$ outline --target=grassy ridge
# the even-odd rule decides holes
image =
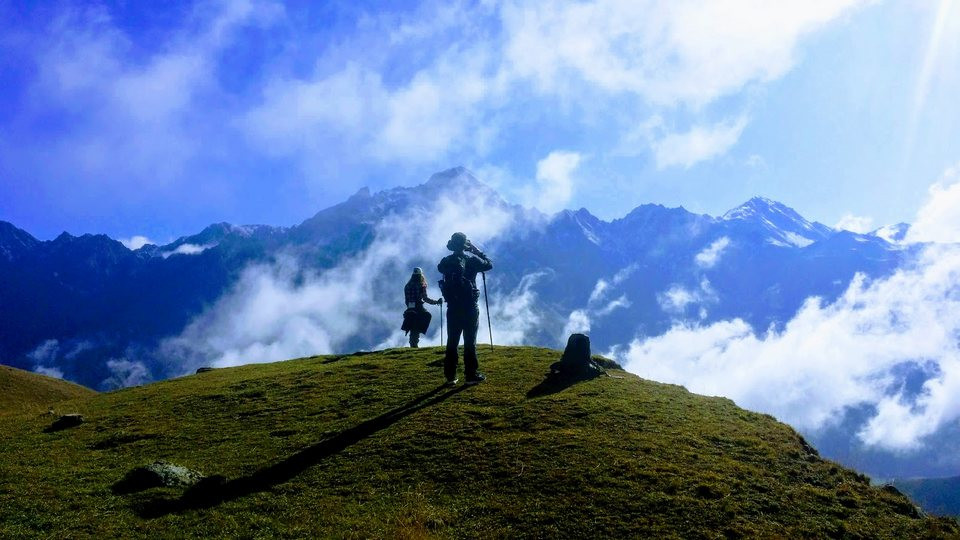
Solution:
[[[870,487],[865,477],[817,457],[793,430],[770,417],[745,411],[726,399],[705,397],[623,373],[563,387],[543,385],[546,368],[560,352],[524,346],[481,350],[481,366],[491,379],[475,387],[442,388],[439,348],[390,350],[362,356],[330,356],[221,370],[75,400],[68,405],[85,415],[89,422],[67,431],[42,433],[50,418],[34,415],[0,418],[0,536],[219,536],[428,538],[433,537],[673,536],[714,538],[746,536],[836,536],[893,538],[960,535],[955,520],[917,518],[912,504],[900,494]],[[117,496],[110,489],[129,469],[163,458],[208,474],[225,475],[226,482],[196,496],[179,488],[159,488]]]
[[[94,395],[95,391],[63,380],[0,365],[0,415],[45,411],[56,403],[66,400]]]

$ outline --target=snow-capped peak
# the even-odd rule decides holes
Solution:
[[[790,207],[776,201],[763,197],[754,197],[745,203],[725,213],[721,219],[730,222],[738,221],[757,225],[762,228],[770,244],[786,247],[804,247],[829,236],[832,232],[830,228],[817,222],[810,222]]]

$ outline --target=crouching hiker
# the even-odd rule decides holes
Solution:
[[[427,282],[421,268],[416,267],[404,288],[405,303],[407,308],[404,314],[404,321],[401,329],[409,332],[409,347],[418,348],[420,334],[426,333],[432,316],[423,306],[425,302],[434,305],[442,304],[442,299],[434,300],[429,298],[427,292]]]
[[[477,274],[492,269],[492,264],[485,254],[471,244],[464,233],[454,233],[447,244],[447,249],[454,253],[442,259],[438,265],[438,269],[443,276],[439,286],[447,304],[448,326],[447,332],[448,340],[446,346],[444,362],[444,373],[448,385],[457,384],[456,373],[459,361],[458,350],[461,334],[463,335],[465,384],[476,384],[485,380],[485,376],[478,371],[478,362],[476,344],[479,321],[479,310],[478,305],[479,293],[476,283]]]

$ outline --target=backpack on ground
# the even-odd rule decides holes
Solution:
[[[589,337],[584,334],[576,333],[569,336],[567,344],[560,361],[553,363],[550,367],[550,375],[570,378],[590,378],[604,374],[604,370],[592,358]]]

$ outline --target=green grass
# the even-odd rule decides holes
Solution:
[[[0,415],[17,414],[46,411],[56,403],[70,399],[91,396],[96,393],[92,390],[63,380],[0,365]]]
[[[221,370],[77,399],[58,406],[86,415],[85,425],[45,434],[50,417],[33,413],[0,417],[0,537],[332,537],[336,538],[527,537],[842,537],[893,538],[960,535],[956,520],[915,517],[913,505],[900,494],[871,487],[866,477],[815,456],[793,429],[769,417],[739,409],[729,400],[695,395],[678,386],[655,383],[621,372],[561,388],[542,386],[547,367],[561,356],[559,351],[525,347],[482,348],[481,366],[489,381],[474,387],[441,388],[440,348],[396,349],[360,356],[327,356]],[[166,487],[117,496],[110,489],[129,469],[162,459],[225,478],[227,483],[201,493]]]

